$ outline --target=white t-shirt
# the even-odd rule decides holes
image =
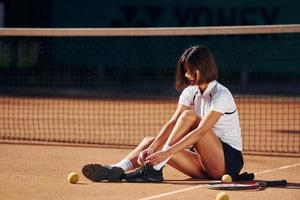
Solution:
[[[198,116],[202,118],[206,113],[210,110],[222,113],[221,117],[212,129],[215,134],[224,142],[228,144],[237,150],[242,151],[242,143],[241,130],[239,122],[239,118],[237,108],[232,95],[228,89],[216,81],[211,81],[202,95],[198,86],[189,86],[183,90],[180,96],[179,100],[179,104],[187,106],[192,108]]]

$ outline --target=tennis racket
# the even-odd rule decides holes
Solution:
[[[209,189],[220,190],[249,190],[262,189],[268,187],[272,187],[285,186],[287,185],[287,181],[285,180],[277,180],[275,181],[259,181],[241,182],[232,182],[224,183],[210,184],[206,187]]]

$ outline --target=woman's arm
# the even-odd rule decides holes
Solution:
[[[195,143],[201,139],[217,122],[220,118],[222,114],[218,112],[214,111],[209,111],[203,118],[199,124],[197,128],[190,132],[186,135],[180,140],[176,143],[174,144],[170,144],[170,148],[168,150],[164,151],[160,151],[152,154],[146,158],[146,163],[151,162],[149,163],[155,164],[159,163],[163,161],[172,155],[184,149],[188,148]]]
[[[140,153],[138,157],[137,161],[140,165],[144,165],[146,157],[150,155],[154,152],[157,152],[161,146],[165,143],[173,129],[179,116],[180,116],[183,111],[190,109],[189,107],[182,105],[179,104],[176,110],[169,121],[164,125],[158,134],[155,138],[151,145],[146,149],[141,152]]]
[[[180,105],[179,103],[176,110],[169,121],[164,125],[158,134],[155,139],[149,147],[148,150],[152,152],[150,153],[157,151],[159,147],[165,143],[169,136],[175,125],[177,120],[183,111],[188,110],[191,108],[183,105]]]

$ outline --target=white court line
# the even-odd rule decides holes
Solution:
[[[186,188],[169,192],[163,193],[156,195],[143,198],[139,199],[140,200],[148,200],[157,199],[162,197],[169,196],[175,194],[192,190],[199,188],[207,187],[206,186],[206,184],[202,184],[204,185],[200,185]],[[263,174],[275,171],[280,170],[286,169],[298,166],[300,166],[300,163],[296,163],[296,164],[284,166],[277,168],[266,170],[259,172],[253,173],[256,175]]]
[[[298,166],[300,166],[300,163],[296,163],[296,164],[284,166],[277,168],[266,170],[259,172],[253,174],[257,175],[267,173],[275,171],[280,170],[286,169]]]

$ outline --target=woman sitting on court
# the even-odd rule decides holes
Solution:
[[[89,164],[84,166],[82,170],[83,174],[89,179],[93,181],[100,181],[104,180],[113,181],[120,181],[124,179],[130,182],[162,182],[163,178],[162,169],[166,163],[183,173],[194,178],[203,178],[218,179],[227,173],[233,177],[237,177],[243,165],[241,130],[237,108],[232,95],[226,87],[217,82],[217,67],[212,53],[205,46],[195,46],[188,49],[183,53],[178,62],[176,74],[176,89],[184,89],[180,96],[177,108],[170,120],[164,125],[156,137],[147,137],[131,152],[122,160],[114,165],[104,166],[97,164]],[[140,167],[136,171],[126,174],[125,172]]]

